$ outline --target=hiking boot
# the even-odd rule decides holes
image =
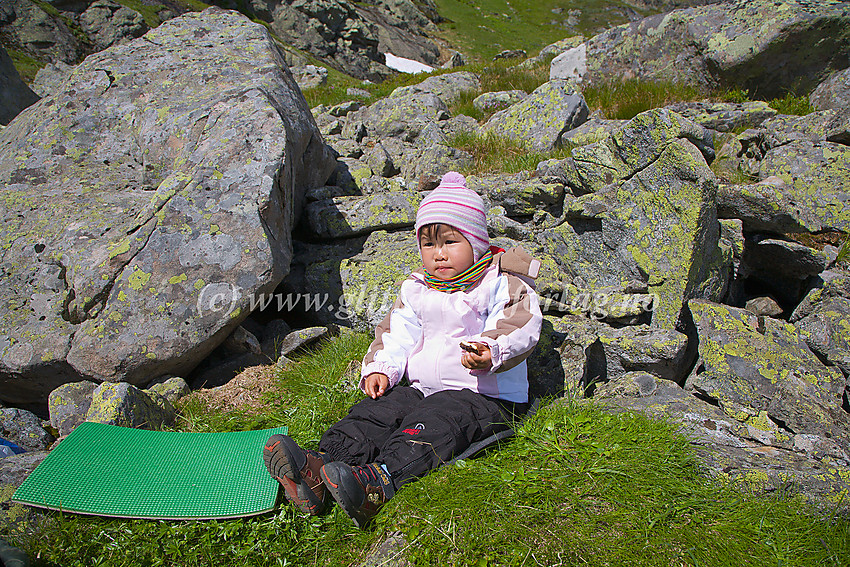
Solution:
[[[286,435],[275,434],[268,439],[263,451],[264,460],[269,473],[283,486],[286,498],[307,515],[317,515],[323,513],[331,498],[320,476],[320,471],[325,462],[326,454],[315,451],[302,449],[292,438]]]
[[[321,470],[321,476],[327,488],[333,497],[354,522],[358,528],[364,528],[376,514],[379,508],[393,496],[395,491],[389,476],[379,464],[373,464],[362,466],[349,466],[341,462],[332,462],[323,466]]]

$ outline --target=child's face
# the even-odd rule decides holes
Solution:
[[[472,247],[466,238],[458,231],[449,225],[441,224],[436,227],[432,226],[425,227],[420,231],[419,246],[424,269],[440,280],[450,280],[473,265],[474,261],[474,253]]]

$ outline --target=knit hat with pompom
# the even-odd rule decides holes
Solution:
[[[464,235],[472,247],[476,262],[489,248],[489,236],[487,230],[485,206],[481,196],[466,187],[466,181],[463,175],[452,171],[444,175],[439,186],[429,193],[422,201],[417,212],[415,227],[418,240],[420,228],[426,225],[437,223],[447,224],[455,228]]]

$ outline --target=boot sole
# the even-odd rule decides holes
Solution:
[[[303,454],[295,441],[285,435],[277,434],[270,437],[264,446],[263,455],[265,464],[271,476],[277,480],[283,487],[286,498],[303,512],[309,515],[318,515],[325,509],[325,502],[319,499],[300,474],[300,470],[306,462],[300,464],[297,456]]]
[[[341,462],[332,462],[323,466],[320,473],[323,481],[333,497],[351,519],[358,528],[363,529],[372,518],[359,510],[362,503],[363,490],[356,478],[350,473],[350,467]],[[359,498],[362,502],[355,504],[355,500]]]

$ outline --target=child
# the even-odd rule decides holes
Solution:
[[[303,449],[287,435],[272,435],[264,449],[264,458],[271,475],[283,485],[287,498],[307,514],[320,514],[333,498],[362,529],[401,486],[450,460],[476,442],[508,427],[511,420],[527,410],[528,386],[525,360],[538,342],[542,318],[537,298],[528,278],[536,278],[540,264],[519,248],[507,252],[490,247],[483,200],[465,186],[464,176],[449,171],[436,189],[427,195],[419,207],[415,227],[423,269],[412,274],[402,285],[393,308],[376,330],[376,337],[363,361],[360,388],[368,396],[323,435],[317,451]],[[398,385],[406,377],[410,386]]]

